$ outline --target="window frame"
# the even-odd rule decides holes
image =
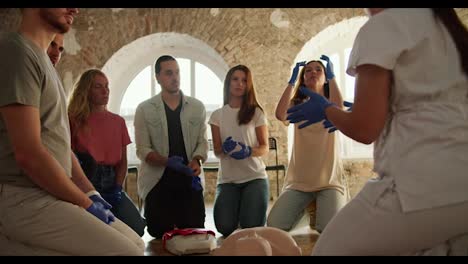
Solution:
[[[200,77],[195,74],[196,70],[196,63],[202,65],[208,69],[217,77],[216,73],[208,66],[199,61],[190,58],[180,57],[174,57],[179,63],[183,60],[187,60],[189,64],[189,69],[190,73],[189,82],[190,92],[189,96],[196,97],[197,90],[196,83],[196,79]],[[154,65],[145,65],[141,71],[137,73],[135,77],[130,81],[127,87],[124,92],[119,108],[121,110],[124,103],[125,96],[133,82],[139,75],[141,73],[149,67],[151,68],[151,74],[150,80],[146,83],[150,85],[150,98],[154,96],[160,92],[160,87],[155,78],[155,74]],[[133,125],[134,115],[128,114],[122,114],[119,110],[119,115],[125,120],[130,137],[132,141],[127,147],[134,148],[134,131]],[[130,165],[137,165],[142,162],[137,158],[136,151],[127,151],[128,155],[127,160]],[[218,163],[219,159],[214,155],[213,150],[209,150],[208,158],[205,163]],[[209,125],[207,123],[207,136],[209,140],[212,138],[211,133],[209,129]],[[217,85],[219,89],[223,89],[223,81],[218,78],[219,82]],[[219,99],[219,107],[221,107],[223,102],[223,93],[221,93],[221,97]],[[208,109],[205,122],[208,123],[209,118],[212,112],[208,112]],[[205,104],[202,99],[198,99],[201,101]],[[150,99],[148,98],[144,98],[143,100]],[[148,89],[147,85],[144,86]],[[184,73],[181,73],[181,77]],[[135,108],[136,111],[136,105]]]
[[[329,56],[333,63],[337,82],[342,94],[343,100],[354,102],[354,93],[355,85],[354,78],[345,73],[349,57],[347,50],[351,51],[354,40],[360,28],[369,18],[362,16],[352,18],[344,20],[328,27],[320,32],[306,43],[296,57],[291,67],[291,72],[297,62],[302,61],[307,61],[319,59],[322,54]],[[338,131],[336,131],[341,152],[340,155],[341,159],[373,159],[373,144],[367,145],[360,143],[349,138]],[[290,159],[294,133],[294,125],[288,126],[288,156]],[[352,85],[348,85],[351,77],[352,81]],[[326,62],[323,63],[326,67]],[[352,98],[349,97],[352,93]],[[337,55],[338,60],[335,59]]]

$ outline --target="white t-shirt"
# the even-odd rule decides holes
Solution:
[[[392,8],[383,11],[371,17],[358,33],[350,56],[347,73],[354,76],[356,67],[365,64],[373,64],[392,71],[394,81],[391,92],[389,115],[384,128],[374,146],[375,171],[388,183],[395,184],[404,212],[430,208],[468,201],[468,82],[466,74],[462,70],[459,55],[451,36],[441,21],[437,20],[430,9],[400,9]]]
[[[209,124],[218,126],[220,129],[221,142],[225,142],[223,141],[230,136],[232,136],[233,141],[242,142],[248,146],[255,147],[259,145],[255,129],[258,127],[267,125],[267,121],[263,111],[258,108],[257,107],[253,118],[248,124],[239,126],[237,117],[240,108],[232,108],[227,104],[213,112],[209,120]],[[220,159],[220,167],[218,173],[217,184],[228,183],[241,183],[262,178],[267,178],[267,176],[264,163],[260,157],[251,157],[241,160],[237,160],[226,155]]]

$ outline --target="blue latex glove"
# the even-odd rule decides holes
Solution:
[[[186,165],[184,164],[184,160],[182,157],[178,156],[172,156],[168,158],[167,163],[167,167],[168,167],[178,172],[179,172],[188,176],[192,176],[194,175],[194,171]]]
[[[353,104],[352,102],[344,101],[343,104],[345,107],[348,107],[347,111],[349,112],[352,111]]]
[[[193,177],[192,178],[192,189],[196,190],[194,191],[199,191],[203,190],[203,188],[201,184],[201,180],[199,176],[195,176]]]
[[[238,151],[231,153],[230,156],[235,159],[239,160],[244,159],[250,157],[252,153],[252,149],[250,146],[246,146],[244,143],[240,142],[239,143],[240,147],[241,145],[241,149]]]
[[[291,77],[288,83],[292,85],[294,85],[297,79],[298,73],[299,73],[299,69],[301,66],[305,66],[306,65],[306,61],[304,61],[296,63],[296,65],[293,70],[292,73]]]
[[[335,77],[333,67],[333,65],[328,56],[325,55],[321,55],[320,59],[324,60],[328,63],[327,64],[325,71],[326,79],[329,80],[333,79]]]
[[[332,122],[327,119],[323,122],[324,129],[328,129],[328,133],[331,133],[337,130],[338,130],[333,124]],[[352,109],[353,103],[346,101],[344,101],[343,104],[346,107],[348,107],[347,112],[352,111]]]
[[[329,102],[326,98],[314,92],[303,86],[299,88],[303,94],[309,97],[309,100],[301,104],[293,106],[287,110],[288,115],[287,118],[291,123],[297,123],[303,121],[307,121],[303,123],[304,124],[299,125],[299,130],[310,125],[326,119],[325,109],[330,106],[334,103]]]
[[[336,131],[337,129],[327,118],[323,123],[324,128],[327,129],[328,129],[328,133],[331,133]]]
[[[120,203],[122,199],[122,186],[116,184],[112,191],[113,192],[105,193],[101,193],[101,194],[105,200],[109,202],[112,206],[117,207]]]
[[[231,136],[230,136],[224,140],[222,147],[223,151],[225,154],[229,154],[230,152],[234,150],[237,145],[237,142],[233,140]]]
[[[111,209],[112,207],[112,205],[108,203],[105,199],[98,194],[95,194],[88,197],[94,202],[92,203],[101,203],[103,205],[104,209]]]
[[[86,210],[90,213],[92,214],[105,223],[108,224],[115,221],[115,217],[110,210],[105,208],[104,205],[100,202],[93,202],[90,207],[89,206]]]

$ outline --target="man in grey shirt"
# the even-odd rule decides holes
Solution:
[[[66,108],[66,100],[61,81],[47,55],[46,51],[55,34],[68,32],[78,10],[74,8],[24,8],[19,32],[0,34],[0,82],[2,86],[0,92],[0,255],[143,255],[144,244],[138,235],[111,214],[108,203],[102,199],[87,179],[71,151],[69,123]]]

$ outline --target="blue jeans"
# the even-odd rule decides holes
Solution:
[[[231,183],[226,183],[217,185],[214,207],[214,220],[217,230],[226,237],[228,236],[240,226],[242,228],[246,228],[264,226],[266,221],[266,214],[268,205],[269,193],[269,184],[267,179],[257,179],[239,184]]]
[[[126,193],[122,190],[122,198],[119,204],[113,205],[111,212],[119,219],[126,224],[135,231],[138,235],[143,236],[144,234],[144,230],[146,226],[146,222],[135,205]],[[116,178],[115,171],[113,166],[97,165],[96,173],[89,178],[89,179],[97,191],[101,193],[112,192],[116,183]]]
[[[278,228],[287,231],[291,230],[296,225],[303,215],[306,208],[312,201],[316,200],[316,224],[315,229],[320,233],[336,213],[345,205],[346,201],[345,196],[339,191],[335,189],[327,189],[315,192],[305,192],[288,189],[283,191],[273,206],[268,217],[268,226]]]

